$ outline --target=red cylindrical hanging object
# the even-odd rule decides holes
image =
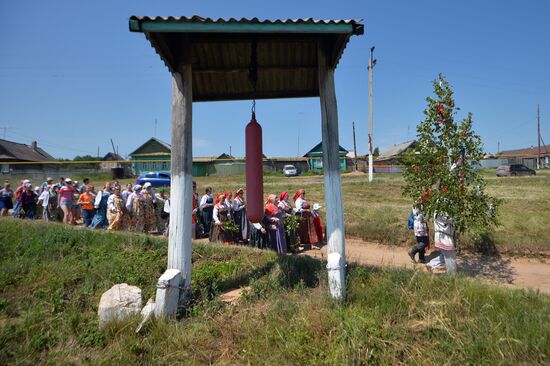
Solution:
[[[248,219],[253,223],[258,223],[263,219],[264,213],[263,190],[263,164],[262,141],[262,129],[256,120],[254,112],[252,118],[245,130],[246,140],[246,183],[247,205],[247,211]]]

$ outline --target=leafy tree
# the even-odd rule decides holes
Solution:
[[[99,163],[83,163],[79,164],[72,164],[71,167],[75,169],[99,169]],[[73,161],[101,161],[101,159],[102,158],[89,155],[84,155],[82,156],[78,155],[74,157]]]
[[[404,173],[405,185],[403,189],[404,196],[410,197],[413,205],[421,207],[425,214],[432,216],[435,212],[446,213],[454,222],[457,233],[462,234],[468,231],[478,235],[486,234],[492,226],[497,224],[496,213],[499,201],[485,193],[486,183],[476,167],[483,156],[481,139],[472,129],[472,117],[471,113],[459,123],[454,121],[458,109],[455,105],[452,88],[441,73],[433,83],[435,96],[426,98],[428,104],[424,112],[426,118],[417,127],[417,144],[404,155],[403,161],[405,168]]]
[[[378,157],[380,155],[379,148],[380,147],[375,147],[373,151],[373,156]]]

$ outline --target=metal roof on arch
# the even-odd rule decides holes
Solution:
[[[319,42],[329,49],[329,66],[336,67],[350,37],[363,34],[363,25],[360,20],[316,20],[311,18],[299,19],[270,20],[248,19],[213,19],[196,16],[190,17],[164,17],[132,16],[129,20],[130,31],[143,32],[171,72],[176,72],[182,60],[190,57],[192,66],[193,80],[193,101],[204,101],[304,97],[319,97],[318,66],[317,51]],[[251,55],[251,45],[254,40],[257,44],[258,78],[257,89],[255,95],[249,81],[248,74]]]

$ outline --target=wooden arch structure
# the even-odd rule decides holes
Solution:
[[[192,200],[192,102],[272,98],[320,97],[322,129],[324,180],[329,261],[329,283],[333,297],[341,298],[345,292],[343,280],[340,284],[331,282],[330,271],[337,272],[337,277],[343,279],[345,267],[345,242],[340,170],[338,150],[339,146],[337,105],[334,80],[334,72],[350,36],[363,34],[363,25],[357,20],[335,20],[291,19],[274,21],[253,19],[214,19],[198,17],[146,17],[132,16],[129,21],[130,32],[143,32],[172,74],[172,95],[171,214],[169,232],[168,268],[181,270],[184,278],[184,291],[190,289],[192,242],[191,228]],[[248,78],[252,42],[256,43],[257,50],[258,80],[255,94]]]

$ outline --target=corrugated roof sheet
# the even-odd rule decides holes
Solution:
[[[507,150],[499,152],[498,156],[517,156],[534,155],[538,155],[538,145],[536,146],[532,146],[528,148],[525,148],[513,150]],[[548,155],[550,150],[550,145],[541,145],[541,155]]]
[[[319,24],[357,23],[362,22],[362,19],[317,19],[311,18],[281,19],[271,20],[267,19],[261,20],[257,17],[251,18],[228,18],[230,19],[203,17],[196,15],[188,17],[189,16],[131,16],[129,19],[153,21],[160,21],[194,22],[213,23],[236,23],[280,24],[296,24],[300,23]]]
[[[191,57],[193,76],[193,101],[204,101],[273,98],[306,97],[318,96],[318,65],[317,54],[318,44],[321,40],[330,47],[329,65],[335,67],[351,35],[363,33],[363,26],[359,20],[348,19],[324,20],[311,18],[266,20],[241,18],[217,19],[194,16],[131,16],[130,21],[130,30],[143,32],[171,72],[177,71],[182,59]],[[253,39],[257,44],[258,76],[257,90],[254,95],[248,75]],[[203,28],[177,28],[181,25],[197,25]],[[208,27],[204,28],[203,25],[216,25],[216,28]],[[270,27],[277,24],[281,27]]]
[[[394,145],[390,147],[381,154],[383,158],[387,158],[399,155],[412,146],[417,142],[413,139],[412,141],[408,141],[398,144]]]

